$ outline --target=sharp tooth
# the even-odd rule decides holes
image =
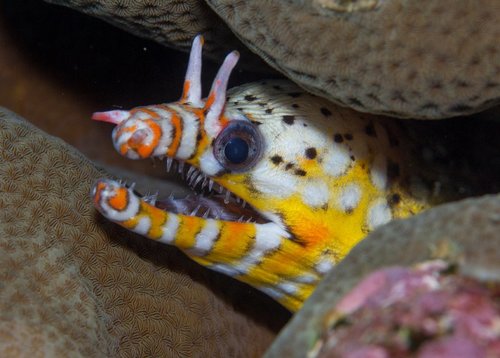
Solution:
[[[211,192],[213,188],[214,184],[214,181],[210,179],[209,178],[208,186],[208,190]]]
[[[244,208],[246,207],[246,201],[242,200],[241,207]]]
[[[169,157],[167,157],[166,160],[166,166],[167,172],[171,172],[170,171],[172,167],[173,162],[173,158]]]
[[[208,218],[208,217],[210,213],[210,209],[209,207],[203,215],[203,218],[206,218],[204,219]]]
[[[202,190],[205,189],[210,179],[206,176],[205,176],[203,181],[201,185],[201,188]]]
[[[224,188],[223,186],[219,185],[217,189],[218,193],[221,194],[223,193],[225,189]]]
[[[184,162],[179,162],[178,167],[178,173],[182,174],[183,172],[184,166]]]
[[[201,204],[199,204],[191,213],[190,215],[193,216],[195,216],[198,211],[201,207]]]
[[[195,181],[193,186],[196,187],[205,176],[204,175],[200,173],[197,178],[196,181]]]
[[[169,199],[174,199],[174,195],[173,192],[171,192],[168,198]]]
[[[248,223],[253,222],[251,217],[250,217],[245,221]]]
[[[197,180],[200,175],[199,173],[195,173],[190,179],[188,184],[190,187],[194,187],[196,185],[193,185],[196,180]]]
[[[224,200],[224,204],[228,204],[229,203],[229,199],[231,194],[228,190],[227,192],[226,190]]]
[[[188,181],[190,177],[193,173],[196,170],[194,166],[190,166],[187,172],[186,177],[186,181]]]
[[[134,183],[133,181],[129,187],[129,189],[133,191],[136,185],[135,181]]]
[[[243,214],[238,220],[238,222],[243,222],[244,218]]]

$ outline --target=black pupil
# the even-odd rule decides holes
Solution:
[[[225,146],[224,151],[225,156],[228,161],[234,164],[239,164],[244,162],[248,157],[249,147],[247,142],[239,137],[235,137],[230,139]]]

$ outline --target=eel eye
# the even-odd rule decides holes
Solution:
[[[232,120],[217,137],[214,142],[214,156],[224,168],[233,172],[239,172],[247,170],[256,164],[262,153],[262,149],[263,141],[260,133],[255,126],[250,122],[242,120]]]

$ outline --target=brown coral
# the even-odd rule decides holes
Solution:
[[[442,118],[475,112],[500,102],[500,26],[495,15],[500,12],[500,4],[495,0],[465,0],[458,3],[453,0],[400,1],[314,0],[273,1],[259,0],[252,1],[206,0],[211,6],[250,49],[256,52],[271,65],[308,90],[335,102],[362,111],[405,117]]]
[[[56,356],[254,356],[260,354],[274,337],[274,332],[287,317],[286,313],[276,304],[246,287],[197,266],[175,249],[153,243],[125,232],[96,215],[88,197],[90,187],[95,178],[103,175],[83,156],[57,139],[48,136],[3,109],[0,113],[0,248],[0,355],[4,357],[45,355]]]

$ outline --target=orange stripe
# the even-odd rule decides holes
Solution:
[[[167,156],[174,157],[180,145],[182,134],[182,124],[181,119],[177,113],[171,111],[172,117],[171,119],[174,130],[174,137],[170,146],[167,152]]]
[[[190,87],[190,82],[191,81],[187,80],[184,82],[183,89],[183,93],[180,101],[181,103],[185,103],[187,100],[188,94]]]

